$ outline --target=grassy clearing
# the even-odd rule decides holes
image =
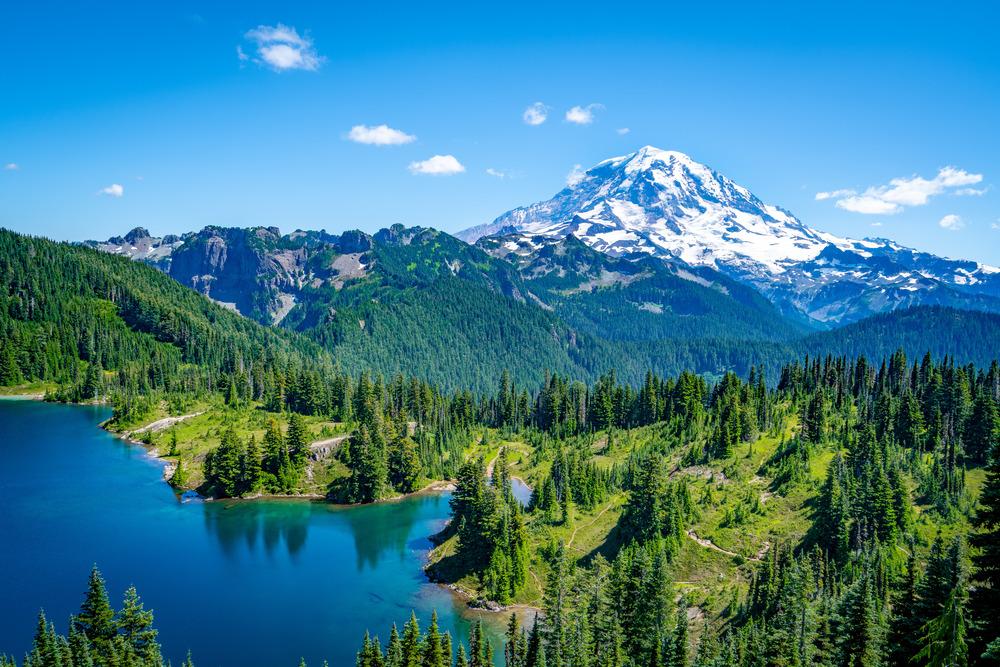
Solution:
[[[168,405],[163,401],[138,424],[115,424],[113,430],[152,447],[156,454],[172,463],[182,463],[188,478],[186,488],[197,488],[204,483],[204,461],[207,454],[219,445],[223,432],[232,427],[239,438],[246,440],[253,436],[260,444],[269,420],[275,420],[283,431],[287,429],[287,415],[267,412],[253,405],[234,409],[225,405],[221,400],[194,400],[179,405]],[[346,467],[328,452],[314,455],[308,464],[302,495],[325,496],[329,485],[335,480],[348,474]],[[311,441],[316,442],[350,434],[350,425],[331,421],[318,417],[303,417]],[[171,425],[138,433],[134,432],[169,417],[176,417],[192,415]]]
[[[42,397],[49,391],[53,391],[57,389],[58,385],[52,383],[40,382],[33,382],[14,386],[0,386],[0,396],[9,397]]]

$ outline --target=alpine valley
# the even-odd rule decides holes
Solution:
[[[0,667],[160,667],[167,665],[351,665],[362,667],[686,667],[993,665],[1000,655],[1000,271],[911,250],[885,240],[849,240],[821,233],[683,154],[646,148],[596,165],[556,196],[455,236],[429,228],[394,226],[373,233],[213,227],[156,238],[141,228],[103,242],[65,243],[0,229],[0,392],[46,400],[0,402],[0,536],[0,590],[14,592],[0,612],[0,644],[26,656],[22,663],[0,651]],[[91,571],[81,605],[73,581]]]
[[[0,1],[0,359],[0,667],[1000,667],[1000,47],[1000,1],[900,3],[602,2],[35,2]]]
[[[235,228],[210,227],[178,236],[153,237],[143,228],[88,246],[150,264],[181,283],[262,324],[298,331],[335,354],[344,369],[413,373],[448,387],[489,388],[506,368],[519,383],[538,383],[548,371],[591,380],[612,365],[626,381],[637,382],[648,369],[669,374],[686,369],[713,375],[763,366],[773,378],[781,364],[803,354],[852,353],[881,358],[900,345],[984,364],[994,352],[1000,314],[1000,269],[975,262],[943,258],[883,239],[845,239],[810,228],[784,209],[765,203],[747,189],[684,154],[646,146],[633,153],[600,162],[551,199],[504,213],[492,222],[452,235],[432,229],[395,225],[371,235],[361,232],[296,231],[282,235],[277,227]],[[865,335],[875,330],[892,331],[891,337]]]

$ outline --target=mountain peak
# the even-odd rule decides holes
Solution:
[[[755,272],[782,273],[782,260],[799,261],[817,256],[827,242],[778,207],[766,205],[750,191],[684,153],[646,145],[629,154],[605,160],[588,169],[579,181],[549,200],[508,212],[488,225],[464,231],[459,237],[471,242],[484,235],[515,232],[560,237],[572,233],[596,249],[618,255],[642,252],[661,257],[673,257],[696,266],[742,265]]]
[[[782,307],[822,322],[851,320],[876,312],[918,303],[949,303],[969,300],[956,291],[1000,296],[1000,278],[991,268],[972,262],[957,262],[906,249],[894,243],[843,238],[811,229],[781,207],[765,203],[745,187],[683,153],[645,145],[631,153],[601,161],[582,174],[581,178],[548,200],[509,211],[488,224],[459,232],[458,237],[471,243],[484,236],[503,235],[508,246],[520,245],[511,237],[524,235],[533,247],[545,239],[558,239],[573,235],[592,248],[617,257],[632,258],[647,255],[696,267],[709,267],[755,287]]]
[[[598,165],[609,163],[632,165],[635,170],[642,170],[651,168],[657,162],[669,163],[673,162],[685,164],[698,164],[688,155],[680,151],[666,150],[650,145],[645,145],[633,152],[622,156],[606,160]]]

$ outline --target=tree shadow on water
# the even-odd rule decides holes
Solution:
[[[312,504],[308,502],[291,501],[287,502],[273,502],[238,501],[206,503],[204,513],[205,524],[208,532],[214,535],[227,556],[236,557],[242,549],[251,554],[260,546],[268,556],[284,545],[289,555],[294,557],[302,550],[307,540]]]
[[[375,570],[382,558],[394,554],[401,560],[405,558],[412,545],[411,534],[421,515],[421,504],[412,500],[405,500],[400,502],[381,503],[336,510],[351,533],[354,540],[356,555],[356,567],[360,571],[368,567]]]

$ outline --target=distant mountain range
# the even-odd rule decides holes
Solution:
[[[88,246],[150,264],[179,282],[260,323],[302,332],[332,351],[345,366],[416,373],[447,386],[485,387],[506,367],[519,381],[537,381],[546,370],[588,379],[613,366],[626,377],[637,377],[649,367],[667,373],[689,368],[709,373],[783,361],[802,351],[837,351],[842,342],[856,351],[892,349],[892,339],[860,342],[852,331],[892,332],[891,321],[823,333],[874,315],[919,306],[945,306],[972,311],[1000,312],[1000,270],[974,262],[950,260],[907,249],[886,240],[849,240],[812,230],[785,211],[763,203],[746,189],[682,154],[646,147],[630,155],[601,162],[551,200],[506,213],[491,223],[452,236],[433,229],[396,225],[371,235],[361,232],[296,231],[283,236],[276,227],[237,228],[209,227],[179,236],[152,237],[144,228]],[[960,319],[974,331],[987,331],[996,318],[930,308],[895,318],[904,326],[923,330],[939,319],[952,329]],[[933,331],[899,332],[899,340],[916,347],[940,343]]]
[[[577,183],[560,191],[552,199],[505,213],[489,224],[465,230],[456,236],[472,243],[484,237],[505,236],[512,244],[536,246],[571,235],[600,252],[627,258],[649,255],[691,267],[710,267],[759,290],[785,313],[822,327],[855,321],[873,314],[918,305],[944,305],[1000,312],[1000,269],[971,261],[951,260],[906,248],[886,239],[853,240],[810,229],[786,210],[765,203],[744,187],[682,153],[646,146],[631,154],[606,160],[586,171]]]

